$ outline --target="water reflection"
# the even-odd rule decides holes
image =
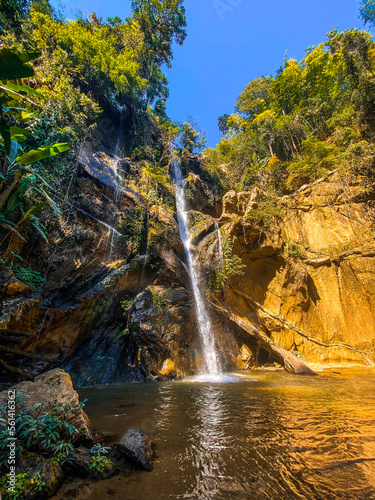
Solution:
[[[227,437],[225,436],[226,414],[223,407],[222,392],[218,386],[204,385],[199,387],[197,392],[194,388],[195,395],[193,403],[193,407],[197,417],[196,422],[191,428],[191,433],[185,453],[179,457],[180,468],[186,469],[189,462],[196,472],[192,482],[188,489],[182,496],[182,498],[199,498],[206,499],[217,498],[225,478],[225,474],[223,470],[223,464],[221,460],[223,450],[227,448],[229,444]]]
[[[81,395],[88,398],[87,412],[97,427],[120,436],[129,427],[139,427],[144,418],[153,421],[151,436],[157,447],[158,458],[152,473],[137,472],[128,478],[118,477],[103,483],[91,484],[93,500],[100,495],[105,498],[109,491],[115,491],[111,498],[133,500],[148,498],[155,500],[175,499],[204,500],[280,500],[309,499],[320,500],[375,500],[375,413],[374,374],[322,375],[315,379],[294,377],[286,374],[257,374],[237,383],[202,383],[185,382],[131,386],[103,391],[86,391]],[[107,417],[114,414],[120,414],[116,419]]]

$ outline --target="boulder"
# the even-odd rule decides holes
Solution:
[[[54,494],[58,490],[62,483],[63,479],[63,473],[59,465],[57,465],[54,461],[42,458],[42,457],[32,455],[22,459],[17,469],[17,474],[24,473],[28,473],[28,480],[23,487],[28,494],[27,498],[40,500],[48,498]]]
[[[83,447],[81,447],[70,453],[65,461],[62,465],[63,471],[69,476],[82,478],[86,478],[90,474],[90,470],[89,466],[92,458],[92,455],[89,449]]]
[[[153,454],[151,442],[150,438],[143,432],[137,429],[131,429],[126,432],[117,445],[117,451],[127,460],[134,465],[150,472],[153,468],[152,462]]]
[[[40,412],[40,409],[34,410],[31,407],[36,403],[50,402],[44,407],[44,411],[48,412],[54,404],[70,403],[76,409],[68,413],[67,417],[70,421],[79,431],[82,437],[91,439],[91,430],[92,426],[88,417],[79,405],[79,397],[77,393],[74,389],[70,375],[61,369],[53,369],[35,378],[34,382],[28,381],[19,383],[11,388],[17,392],[23,392],[27,396],[23,401],[19,403],[18,410],[24,410],[30,408],[30,414]],[[0,407],[5,406],[8,400],[8,391],[4,391],[0,393]]]

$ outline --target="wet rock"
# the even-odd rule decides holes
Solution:
[[[151,442],[150,438],[143,432],[137,429],[129,429],[124,435],[117,445],[117,451],[132,464],[147,471],[151,471],[153,468],[152,462],[153,454]]]
[[[67,458],[62,465],[62,468],[65,474],[69,476],[81,478],[86,478],[90,473],[90,469],[89,467],[92,456],[90,451],[88,448],[80,447],[73,452],[68,455]]]
[[[164,361],[162,368],[160,371],[160,375],[164,376],[165,375],[167,376],[174,372],[175,368],[175,364],[172,360],[168,359],[169,360]]]
[[[198,245],[200,241],[204,238],[211,232],[215,230],[215,221],[212,217],[205,215],[199,213],[194,211],[189,212],[190,226],[190,232],[191,244],[194,246]]]
[[[239,369],[244,370],[249,368],[252,364],[254,360],[254,357],[252,352],[248,347],[247,345],[243,344],[242,345],[240,350],[240,354],[236,357],[236,364]]]

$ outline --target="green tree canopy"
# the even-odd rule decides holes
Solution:
[[[367,23],[373,26],[375,26],[375,0],[361,0],[359,4],[360,10],[360,14],[366,25],[366,23]]]

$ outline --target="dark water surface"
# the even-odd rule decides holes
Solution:
[[[80,390],[81,399],[88,398],[86,411],[97,428],[119,438],[129,428],[140,428],[150,435],[155,444],[158,457],[151,473],[137,471],[128,477],[120,476],[84,487],[77,498],[97,499],[110,498],[125,500],[206,499],[230,500],[299,499],[375,499],[375,372],[367,370],[336,370],[341,373],[325,372],[316,377],[296,377],[283,372],[268,373],[254,372],[234,378],[234,382],[197,383],[186,381]]]

